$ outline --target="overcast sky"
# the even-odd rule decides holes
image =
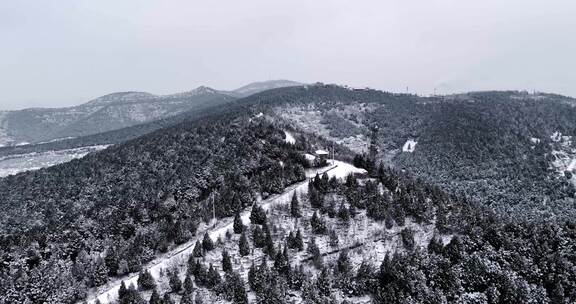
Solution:
[[[219,89],[232,89],[253,81],[276,79],[344,84],[400,92],[408,91],[422,94],[459,92],[471,90],[502,89],[523,89],[544,91],[576,96],[576,0],[349,0],[314,1],[308,0],[153,1],[105,0],[90,1],[74,0],[1,0],[0,8],[0,109],[16,109],[34,106],[55,107],[79,104],[110,92],[138,90],[158,94],[179,92],[206,85]]]

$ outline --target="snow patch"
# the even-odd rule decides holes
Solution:
[[[285,135],[285,142],[289,144],[295,144],[296,140],[295,139],[291,133],[287,131],[284,131]]]
[[[542,141],[538,138],[532,137],[530,140],[533,144],[538,144]]]
[[[70,161],[77,158],[81,158],[88,154],[88,153],[98,151],[106,148],[110,145],[99,145],[95,146],[91,146],[69,149],[54,151],[50,151],[38,153],[34,152],[32,153],[12,155],[0,157],[0,177],[4,177],[26,171],[30,171],[52,166],[62,163]]]
[[[550,136],[551,140],[555,142],[559,142],[562,138],[562,133],[557,131],[555,132]]]
[[[403,152],[407,152],[411,153],[415,151],[415,148],[417,144],[417,141],[413,140],[414,139],[410,139],[406,141],[406,142],[403,146],[402,150]]]

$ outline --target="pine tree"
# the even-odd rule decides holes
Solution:
[[[286,243],[288,247],[288,248],[293,249],[295,248],[295,237],[293,232],[291,231],[290,230],[288,237],[287,235]]]
[[[297,218],[301,217],[302,216],[299,205],[299,201],[296,192],[294,192],[294,193],[291,200],[291,216]]]
[[[155,283],[154,279],[148,270],[144,270],[140,272],[137,282],[138,286],[140,290],[150,290],[155,288]]]
[[[233,302],[237,304],[249,304],[248,299],[243,280],[237,273],[233,273],[233,275],[229,276],[231,283],[228,284],[231,285],[233,289]]]
[[[208,252],[214,249],[214,244],[208,233],[205,233],[204,236],[202,243],[203,249]]]
[[[304,246],[302,234],[300,229],[298,229],[296,233],[294,243],[295,241],[295,247],[298,251],[302,251],[304,248]]]
[[[314,237],[312,237],[309,242],[308,245],[307,250],[311,255],[312,253],[312,259],[314,264],[317,269],[321,269],[323,266],[323,259],[319,248],[317,245]]]
[[[127,289],[124,281],[121,281],[121,284],[119,288],[118,294],[118,298],[121,299],[127,294]]]
[[[192,295],[188,293],[185,293],[182,297],[180,301],[180,304],[194,304],[194,302],[192,298]]]
[[[352,266],[348,256],[348,251],[349,250],[345,249],[341,251],[340,250],[339,256],[337,262],[337,269],[340,274],[347,275],[350,273]]]
[[[108,280],[108,275],[109,271],[103,259],[99,257],[94,261],[92,262],[89,268],[92,279],[95,286],[99,286],[105,284]]]
[[[320,274],[317,279],[316,286],[318,290],[319,294],[328,297],[331,295],[332,282],[332,279],[328,270],[328,268],[323,268]]]
[[[225,272],[231,272],[232,270],[232,265],[230,256],[227,250],[223,250],[222,255],[222,270]]]
[[[260,205],[254,204],[251,211],[250,218],[251,223],[257,225],[263,225],[266,221],[266,214],[264,210]]]
[[[244,225],[243,223],[239,212],[238,211],[235,215],[233,225],[233,229],[235,234],[241,234],[244,230]]]
[[[175,303],[172,299],[168,293],[165,293],[163,299],[162,304],[175,304]]]
[[[116,246],[112,246],[107,249],[105,258],[104,259],[106,266],[107,267],[109,272],[108,275],[112,276],[116,276],[118,274],[119,262],[119,258]]]
[[[203,248],[199,241],[197,241],[193,250],[193,254],[192,252],[193,257],[200,258],[198,257],[203,257]]]
[[[239,254],[242,256],[246,256],[250,254],[250,247],[248,241],[246,237],[245,232],[242,232],[239,242]]]
[[[328,214],[329,218],[334,218],[336,215],[336,206],[334,200],[330,200],[330,202],[327,207],[326,212]]]
[[[212,264],[210,264],[207,275],[207,287],[209,288],[213,288],[218,285],[222,283],[220,282],[222,281],[220,275],[216,269],[214,268]]]
[[[256,225],[253,229],[252,234],[252,238],[254,246],[254,247],[259,248],[263,248],[266,244],[266,237],[260,226]]]
[[[182,283],[178,275],[177,269],[173,269],[172,271],[169,271],[169,284],[172,291],[177,293],[180,292],[180,291],[182,287]]]
[[[279,273],[283,275],[287,275],[288,274],[290,265],[289,264],[289,260],[286,247],[282,250],[281,246],[277,251],[274,263],[274,267],[277,271]]]
[[[269,229],[266,228],[265,243],[264,252],[268,254],[269,257],[274,258],[275,256],[275,249],[272,237],[270,232]]]
[[[161,304],[163,303],[160,297],[160,296],[156,290],[155,288],[152,292],[149,302],[149,304]]]
[[[341,203],[338,212],[338,216],[344,223],[348,223],[350,219],[350,213],[348,209],[344,204],[345,203]]]
[[[204,265],[200,263],[199,263],[197,267],[197,272],[195,276],[195,281],[198,286],[206,286],[208,278],[207,271]]]
[[[326,232],[326,226],[324,220],[323,220],[319,217],[317,212],[315,211],[310,221],[313,233],[318,234],[325,234]]]
[[[191,275],[187,275],[184,281],[183,288],[184,295],[185,294],[193,294],[194,290],[194,287],[193,282],[190,276]]]

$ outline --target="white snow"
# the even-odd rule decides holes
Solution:
[[[16,174],[21,172],[35,170],[56,165],[62,163],[70,161],[74,159],[83,157],[89,153],[101,150],[106,148],[110,145],[97,145],[95,146],[91,146],[53,151],[49,151],[38,153],[35,152],[31,153],[12,155],[0,157],[0,177],[3,177]]]
[[[561,133],[557,131],[553,133],[550,137],[553,141],[558,142],[562,139],[562,133]]]
[[[327,155],[330,153],[327,151],[323,150],[319,149],[321,150],[316,150],[315,153],[317,155]]]
[[[254,116],[257,118],[263,117],[264,114],[261,112],[256,115]]]
[[[233,229],[233,217],[217,220],[212,226],[200,225],[195,237],[189,241],[179,246],[167,253],[159,256],[147,265],[143,267],[149,270],[152,276],[158,281],[161,271],[167,269],[172,265],[178,264],[186,260],[191,253],[197,240],[203,237],[204,233],[208,232],[209,236],[215,241],[220,237],[225,238],[226,232]],[[111,282],[94,290],[89,291],[87,301],[88,304],[93,304],[97,298],[103,304],[111,303],[116,300],[119,288],[122,281],[128,286],[132,284],[137,287],[138,274],[132,274],[119,278]],[[313,169],[306,170],[306,176],[310,178],[320,174],[327,173],[329,177],[334,177],[342,179],[352,173],[366,173],[366,170],[354,167],[353,165],[340,161],[335,160],[332,166],[327,168]],[[281,204],[287,204],[291,199],[294,192],[299,193],[306,193],[308,189],[308,180],[295,184],[286,188],[282,194],[272,195],[259,203],[267,211],[272,205]],[[249,224],[250,208],[240,214],[241,218],[244,223]]]
[[[530,139],[533,144],[538,144],[542,141],[538,138],[533,137]]]
[[[295,139],[291,133],[287,131],[284,131],[286,138],[285,137],[285,142],[291,144],[295,144],[296,140]]]
[[[305,159],[311,162],[312,162],[317,158],[314,155],[307,153],[305,154],[304,155]]]
[[[417,144],[417,141],[413,140],[414,139],[410,139],[406,141],[406,142],[403,146],[402,150],[403,152],[407,152],[411,153],[415,151],[415,148]]]

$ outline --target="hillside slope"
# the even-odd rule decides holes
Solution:
[[[574,217],[576,176],[571,162],[576,158],[573,137],[576,133],[576,104],[572,98],[547,94],[529,94],[521,92],[480,92],[454,96],[422,97],[325,85],[304,88],[290,88],[259,95],[261,104],[270,104],[270,110],[301,129],[318,134],[344,145],[358,153],[370,154],[369,147],[372,142],[377,157],[392,166],[407,170],[427,180],[441,185],[452,191],[461,192],[506,214],[517,216],[540,217],[548,218],[557,216]]]

